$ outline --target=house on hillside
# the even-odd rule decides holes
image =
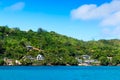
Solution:
[[[26,46],[28,51],[34,50],[33,49],[33,47],[31,46]]]
[[[36,59],[34,58],[30,55],[26,56],[24,56],[23,58],[24,62],[27,58],[28,59],[32,61],[34,61]]]
[[[39,54],[38,54],[36,58],[38,60],[44,60],[44,59],[43,55]]]
[[[82,55],[82,58],[85,59],[89,59],[92,58],[88,55]]]

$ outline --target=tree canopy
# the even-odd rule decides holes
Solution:
[[[120,64],[120,57],[119,59],[120,53],[120,40],[116,39],[107,40],[103,39],[96,41],[92,40],[90,41],[86,41],[75,39],[71,37],[68,37],[64,35],[59,34],[53,31],[49,32],[41,28],[38,29],[38,31],[31,31],[33,30],[26,31],[22,31],[18,28],[10,28],[7,26],[0,26],[0,59],[3,59],[5,57],[12,59],[17,59],[23,61],[22,58],[25,56],[29,56],[35,57],[39,54],[42,54],[45,58],[45,60],[41,61],[37,61],[36,63],[40,65],[45,65],[49,64],[56,65],[65,65],[67,64],[72,65],[76,65],[78,64],[78,60],[77,62],[76,57],[81,57],[81,55],[89,55],[94,59],[100,60],[101,61],[101,65],[116,65]],[[28,62],[22,62],[25,64],[32,64],[35,63],[29,60],[25,60]],[[27,49],[28,47],[26,46],[31,46],[34,48],[31,51]],[[112,57],[113,58],[112,61],[108,59],[108,57]],[[3,64],[2,60],[1,60],[1,64]]]

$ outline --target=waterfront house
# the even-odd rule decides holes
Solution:
[[[17,65],[21,65],[22,64],[19,60],[15,60],[15,64]]]
[[[90,59],[92,58],[88,55],[82,55],[81,58],[82,59],[76,58],[78,62],[78,65],[83,66],[98,65],[100,64],[100,61],[94,59]]]
[[[91,59],[89,60],[84,60],[84,63],[89,64],[90,64],[95,62],[95,60]]]
[[[4,63],[5,61],[6,65],[11,65],[9,66],[14,65],[14,60],[12,59],[4,58]]]
[[[83,60],[81,59],[77,59],[79,64],[82,64],[83,62]]]

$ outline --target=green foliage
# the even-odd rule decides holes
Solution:
[[[99,60],[101,61],[101,65],[104,65],[105,66],[109,64],[109,59],[108,61],[107,57],[101,56]]]
[[[5,50],[5,48],[3,46],[3,41],[0,40],[0,54],[4,54]]]
[[[120,64],[120,55],[117,55],[113,57],[112,61],[112,65],[115,65]]]
[[[2,59],[5,57],[12,59],[22,60],[20,61],[24,64],[22,65],[30,65],[35,63],[39,65],[77,65],[78,63],[76,59],[76,57],[81,57],[81,55],[89,55],[93,58],[91,59],[96,59],[101,61],[101,65],[116,65],[120,64],[120,56],[119,58],[120,52],[120,40],[116,39],[110,40],[104,40],[104,39],[96,41],[93,40],[89,41],[85,41],[79,40],[69,37],[59,34],[53,31],[49,32],[40,28],[36,32],[32,30],[26,31],[22,31],[18,28],[10,28],[7,26],[0,26],[0,58]],[[24,56],[28,56],[31,55],[34,59],[39,54],[41,54],[46,58],[42,61],[35,61],[37,60],[32,61],[29,59],[24,60],[22,59]],[[35,49],[28,49],[27,46],[31,46]],[[106,57],[112,57],[112,59],[111,61]]]
[[[19,61],[23,64],[21,65],[27,65],[25,66],[29,65],[32,65],[33,62],[29,59],[22,59]]]
[[[0,65],[4,65],[4,60],[2,59],[0,59]]]

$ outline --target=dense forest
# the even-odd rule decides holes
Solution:
[[[116,39],[108,40],[102,39],[97,41],[93,40],[89,41],[85,41],[76,39],[59,34],[53,31],[49,32],[41,28],[40,28],[36,31],[31,30],[27,31],[22,31],[18,28],[10,28],[7,26],[0,26],[0,65],[6,65],[5,59],[10,59],[15,61],[16,60],[20,61],[22,65],[78,65],[79,63],[78,59],[83,59],[82,55],[89,55],[91,58],[92,59],[100,61],[100,65],[119,65],[120,63],[120,40]],[[38,60],[35,59],[38,54],[39,56],[39,54],[43,56],[44,59]]]

